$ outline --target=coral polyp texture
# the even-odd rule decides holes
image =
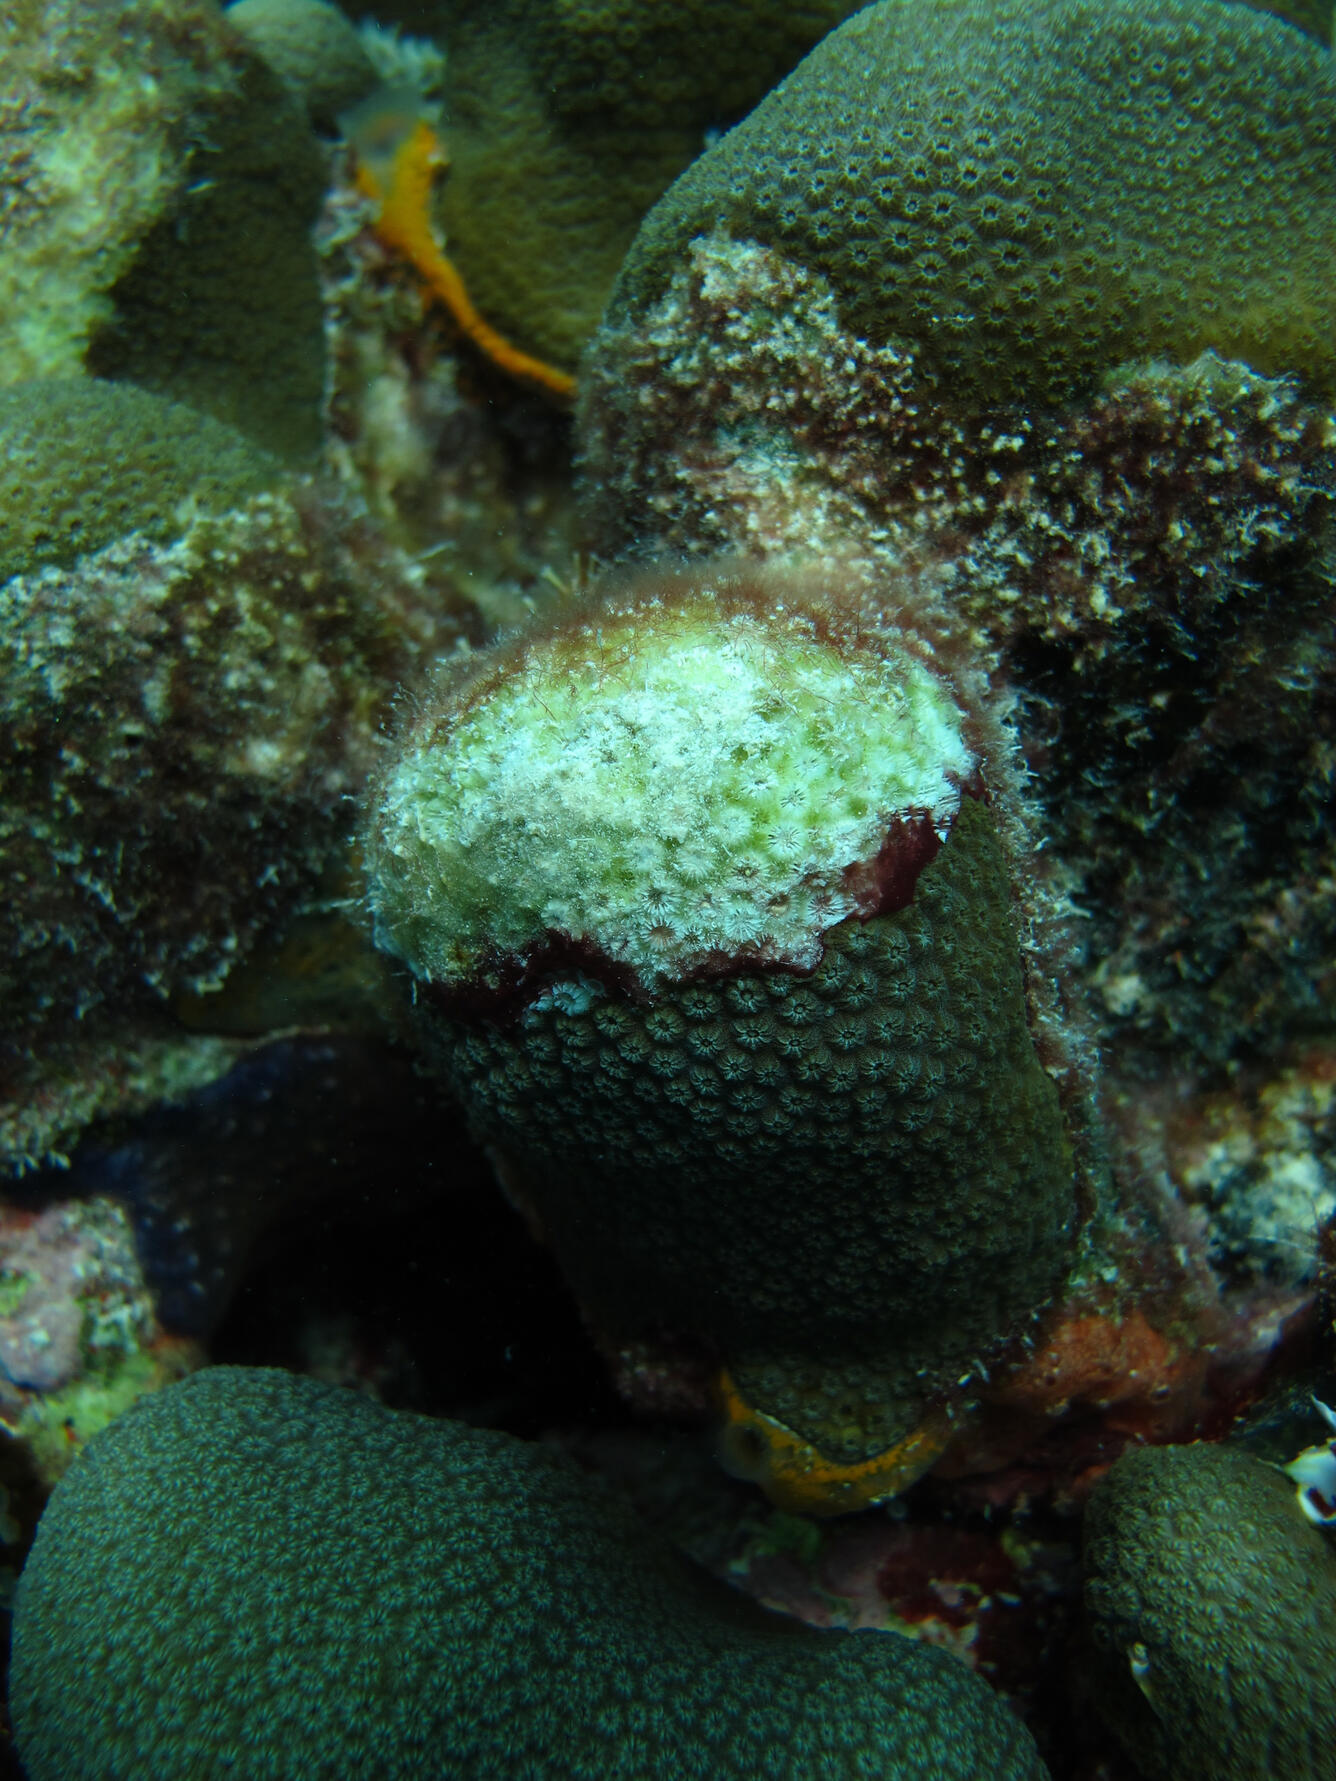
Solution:
[[[881,0],[836,29],[737,127],[682,175],[647,218],[623,265],[608,311],[613,320],[639,313],[664,290],[692,238],[715,231],[773,248],[829,280],[845,320],[870,342],[914,341],[924,370],[948,402],[1063,399],[1127,358],[1224,350],[1263,371],[1294,370],[1329,390],[1336,381],[1329,268],[1336,242],[1336,70],[1323,46],[1267,15],[1207,0]]]
[[[983,764],[1007,788],[1007,735],[987,714],[966,711],[926,642],[878,611],[859,582],[723,570],[699,577],[650,576],[498,649],[421,708],[380,784],[367,854],[378,943],[408,962],[447,1070],[606,1337],[618,1343],[675,1334],[725,1362],[733,1462],[757,1472],[777,1494],[827,1510],[888,1493],[941,1449],[921,1431],[963,1364],[1023,1327],[1061,1277],[1076,1217],[1074,1172],[1056,1087],[1034,1046],[1007,841],[1013,823],[984,789]]]
[[[0,473],[0,581],[50,566],[65,568],[130,532],[157,543],[175,537],[194,514],[225,511],[279,480],[280,464],[228,427],[189,408],[127,385],[82,377],[34,380],[0,388],[0,434],[5,448]]]
[[[138,240],[179,198],[186,179],[186,123],[192,111],[223,103],[236,82],[219,8],[202,0],[133,0],[114,9],[87,3],[53,7],[44,0],[16,0],[0,22],[6,81],[5,108],[0,127],[0,181],[7,246],[0,274],[0,355],[5,381],[77,372],[93,331],[112,317],[111,285],[132,263]]]
[[[55,1492],[19,1589],[11,1692],[18,1745],[32,1781],[98,1781],[132,1773],[202,1781],[237,1773],[238,1752],[255,1781],[334,1775],[396,1781],[527,1776],[596,1778],[857,1775],[893,1781],[1042,1781],[1045,1772],[1027,1732],[955,1658],[892,1635],[820,1633],[764,1613],[698,1576],[642,1530],[626,1507],[557,1454],[501,1435],[387,1411],[357,1395],[272,1371],[212,1368],[140,1405],[92,1443]]]
[[[1336,632],[1330,595],[1336,432],[1329,403],[1306,398],[1296,383],[1217,357],[1119,367],[1096,394],[1057,409],[986,407],[971,415],[944,409],[909,345],[874,346],[843,322],[830,284],[777,253],[716,234],[692,243],[667,292],[639,320],[606,324],[586,362],[580,423],[586,514],[601,549],[684,552],[745,549],[772,556],[841,549],[891,574],[912,574],[920,607],[968,638],[977,669],[1010,696],[1053,861],[1090,921],[1083,928],[1096,1008],[1118,1044],[1184,1047],[1208,1065],[1323,1023],[1336,913],[1330,892],[1330,730],[1336,695]]]
[[[1336,1550],[1296,1507],[1293,1486],[1280,1470],[1236,1448],[1201,1446],[1139,1450],[1124,1456],[1094,1490],[1087,1515],[1085,1600],[1098,1661],[1099,1701],[1110,1723],[1151,1781],[1170,1781],[1198,1772],[1231,1781],[1331,1781],[1336,1775]]]
[[[190,402],[283,456],[307,457],[320,445],[324,336],[312,231],[327,180],[326,161],[299,102],[209,0],[136,0],[109,10],[97,0],[73,0],[58,6],[23,0],[0,23],[7,86],[0,124],[0,199],[6,232],[5,266],[0,272],[0,383],[90,370]]]
[[[504,958],[525,963],[548,936],[564,936],[646,987],[743,960],[810,970],[821,960],[820,936],[849,914],[872,911],[883,894],[879,858],[894,820],[913,828],[905,853],[933,852],[951,825],[978,760],[964,737],[964,716],[936,674],[896,645],[841,652],[822,636],[816,614],[728,606],[728,579],[718,594],[708,585],[673,598],[605,610],[472,677],[446,721],[426,724],[400,756],[384,787],[377,917],[382,932],[417,975],[445,988],[498,980]]]
[[[356,499],[313,481],[278,477],[275,463],[220,424],[149,394],[87,380],[18,386],[0,393],[9,480],[0,532],[1,718],[6,766],[0,849],[8,891],[0,927],[0,1156],[13,1168],[67,1145],[93,1108],[113,1106],[126,1093],[138,1022],[160,1023],[173,998],[217,989],[262,932],[289,916],[346,847],[350,805],[378,750],[377,730],[395,685],[457,634],[412,567],[386,546]],[[166,1058],[148,1068],[150,1099],[169,1086]]]
[[[704,145],[708,132],[735,122],[832,26],[849,12],[854,0],[818,0],[798,8],[765,0],[733,0],[724,8],[692,0],[604,0],[559,7],[540,0],[487,0],[439,9],[447,59],[443,95],[451,169],[440,202],[449,248],[481,313],[510,340],[556,368],[573,373],[641,217]],[[423,28],[422,6],[398,9],[411,29]]]

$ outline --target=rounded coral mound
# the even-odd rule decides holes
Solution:
[[[848,321],[873,341],[911,340],[952,401],[1059,400],[1125,359],[1163,355],[1185,361],[1211,348],[1265,371],[1296,371],[1326,389],[1336,385],[1336,304],[1329,272],[1336,249],[1336,68],[1322,46],[1267,14],[1206,0],[880,0],[834,31],[740,126],[686,171],[649,216],[625,264],[608,312],[615,320],[659,297],[694,237],[718,230],[774,248],[831,281]]]
[[[220,423],[140,390],[85,381],[45,380],[0,391],[0,742],[6,763],[0,858],[7,889],[0,924],[0,1168],[22,1167],[71,1143],[92,1110],[115,1106],[140,1021],[157,1029],[173,999],[216,991],[264,933],[273,933],[345,855],[351,805],[380,747],[378,730],[395,688],[458,629],[423,589],[422,579],[374,528],[363,504],[327,483],[280,475],[274,461]]]
[[[1073,1171],[1055,1086],[1034,1049],[1003,816],[983,788],[983,755],[1004,787],[1005,736],[962,706],[925,641],[871,609],[776,574],[724,571],[688,579],[653,575],[476,663],[470,677],[424,705],[381,784],[368,850],[378,941],[410,965],[446,1068],[482,1133],[510,1159],[513,1189],[532,1204],[585,1305],[608,1337],[622,1343],[673,1331],[724,1359],[743,1398],[845,1468],[907,1440],[934,1394],[1030,1316],[1062,1275],[1075,1213]],[[839,1479],[814,1508],[850,1506]]]
[[[142,1402],[91,1443],[54,1493],[17,1592],[12,1697],[18,1745],[32,1781],[102,1781],[133,1774],[165,1781],[210,1781],[244,1772],[249,1781],[566,1778],[883,1777],[888,1781],[1041,1781],[1044,1771],[1028,1735],[955,1658],[895,1636],[821,1633],[766,1615],[699,1578],[644,1532],[620,1503],[553,1452],[496,1434],[386,1411],[362,1397],[276,1372],[214,1368]]]
[[[1294,1486],[1281,1472],[1239,1449],[1202,1445],[1134,1451],[1124,1456],[1098,1485],[1089,1505],[1086,1539],[1086,1602],[1100,1664],[1100,1699],[1109,1721],[1148,1775],[1162,1781],[1203,1774],[1224,1781],[1332,1781],[1336,1768],[1336,1551],[1296,1508]]]
[[[281,466],[265,452],[222,423],[186,407],[128,385],[87,378],[49,379],[0,387],[0,581],[50,565],[63,567],[131,532],[155,542],[179,535],[194,514],[225,511],[279,478]]]

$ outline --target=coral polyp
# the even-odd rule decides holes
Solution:
[[[810,970],[820,961],[820,935],[848,915],[875,913],[940,845],[979,766],[960,710],[937,675],[899,642],[858,628],[861,614],[786,602],[783,579],[724,574],[700,585],[684,581],[614,602],[488,659],[411,733],[383,787],[374,907],[385,943],[442,990],[498,982],[506,960],[522,974],[545,945],[576,944],[646,988],[696,972],[718,975],[745,962]]]
[[[804,1455],[779,1488],[829,1510],[892,1492],[942,1445],[915,1435],[969,1360],[1022,1328],[1062,1275],[1076,1219],[1074,1170],[1056,1085],[1035,1051],[1009,853],[1007,735],[988,713],[966,710],[924,638],[877,608],[868,590],[832,569],[823,583],[747,571],[644,579],[486,657],[419,711],[382,782],[368,850],[379,944],[408,962],[446,1070],[609,1341],[682,1337],[730,1368],[727,1394]],[[907,1463],[867,1463],[901,1446]]]
[[[134,1774],[211,1781],[235,1774],[238,1749],[255,1781],[334,1775],[400,1781],[588,1778],[592,1781],[861,1775],[872,1781],[1042,1781],[1045,1771],[1029,1735],[962,1664],[911,1640],[820,1633],[764,1613],[690,1571],[607,1490],[553,1450],[464,1425],[393,1413],[355,1394],[265,1369],[212,1368],[133,1410],[93,1443],[57,1491],[21,1587],[16,1624],[15,1723],[31,1781]]]

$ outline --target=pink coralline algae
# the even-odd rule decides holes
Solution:
[[[123,1343],[134,1344],[145,1338],[151,1324],[151,1313],[138,1270],[127,1221],[120,1209],[105,1201],[102,1206],[50,1205],[28,1217],[9,1211],[0,1256],[0,1370],[14,1387],[48,1391],[69,1383],[80,1367],[86,1322],[97,1320],[117,1326]]]
[[[60,1475],[86,1439],[146,1391],[153,1390],[200,1364],[196,1345],[166,1335],[159,1322],[125,1209],[109,1198],[47,1202],[30,1210],[11,1204],[0,1208],[0,1437],[0,1480],[21,1481],[30,1469],[47,1486]]]

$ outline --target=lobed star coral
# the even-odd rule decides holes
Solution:
[[[896,1637],[823,1634],[762,1613],[699,1577],[644,1532],[624,1506],[553,1452],[486,1431],[389,1412],[361,1397],[276,1372],[215,1367],[140,1404],[91,1445],[56,1490],[19,1588],[12,1692],[18,1744],[32,1781],[97,1781],[131,1772],[194,1781],[234,1774],[239,1756],[253,1781],[334,1775],[392,1781],[534,1777],[642,1778],[864,1775],[891,1781],[1041,1781],[1044,1770],[1028,1734],[953,1657]]]
[[[743,570],[676,579],[651,576],[492,654],[422,707],[380,784],[367,852],[377,939],[413,970],[448,1073],[606,1336],[618,1344],[672,1332],[725,1360],[730,1393],[797,1436],[790,1459],[767,1474],[773,1492],[826,1512],[890,1493],[936,1456],[944,1435],[915,1435],[969,1362],[1021,1328],[1052,1291],[1068,1259],[1078,1195],[1056,1087],[1034,1050],[1006,839],[1013,831],[1005,732],[950,685],[911,622],[832,569],[821,584]],[[733,1464],[749,1465],[747,1419],[734,1411]]]
[[[0,845],[7,880],[0,1030],[0,1160],[17,1169],[68,1146],[93,1112],[140,1100],[128,1083],[142,1073],[150,1100],[197,1075],[179,1054],[194,1047],[201,1068],[219,1070],[218,1052],[182,1033],[166,1014],[173,999],[219,987],[260,936],[288,917],[344,855],[349,805],[377,753],[377,728],[394,686],[458,631],[409,564],[386,545],[355,498],[320,482],[278,477],[276,466],[218,424],[145,393],[86,381],[0,392],[22,488],[10,491],[2,566],[26,569],[0,586],[0,716],[7,782]],[[133,1062],[140,1042],[158,1047],[154,1058]]]
[[[457,631],[426,586],[442,559],[510,620],[575,535],[560,421],[522,399],[479,405],[409,283],[386,268],[343,154],[326,159],[294,102],[190,0],[152,0],[105,60],[45,106],[0,114],[2,202],[28,222],[1,278],[63,263],[70,313],[24,312],[85,352],[92,304],[131,299],[99,342],[153,389],[180,368],[197,400],[261,398],[251,435],[284,452],[325,440],[350,493],[278,477],[262,448],[218,449],[214,490],[183,486],[209,430],[133,391],[185,447],[136,511],[155,538],[77,532],[124,484],[95,475],[56,513],[73,555],[4,589],[35,678],[14,661],[24,971],[13,971],[0,1133],[12,1163],[61,1152],[93,1118],[218,1083],[147,1121],[115,1121],[33,1192],[119,1195],[158,1309],[214,1326],[254,1237],[286,1202],[308,1246],[338,1172],[386,1218],[386,1170],[476,1153],[416,1094],[385,1095],[379,975],[346,954],[346,794],[363,782],[395,677],[408,686],[400,761],[377,781],[430,816],[395,823],[384,928],[418,970],[455,981],[417,989],[426,1055],[467,1098],[511,1196],[546,1227],[636,1402],[699,1414],[711,1382],[726,1463],[798,1510],[857,1507],[936,1469],[895,1512],[826,1534],[757,1509],[745,1485],[708,1485],[795,1550],[849,1538],[882,1622],[904,1592],[878,1574],[877,1535],[913,1558],[918,1622],[1007,1689],[1048,1682],[1071,1582],[1060,1548],[1091,1480],[1123,1443],[1216,1435],[1299,1356],[1331,1189],[1335,868],[1329,819],[1336,713],[1330,283],[1308,277],[1314,241],[1330,245],[1330,67],[1288,27],[1224,5],[982,7],[973,0],[879,9],[922,48],[923,99],[1044,44],[1026,87],[1061,100],[1030,134],[1023,171],[1056,142],[1099,176],[1058,228],[1143,257],[1149,281],[1120,309],[1112,258],[1070,284],[1096,311],[1082,323],[1047,284],[1037,298],[1001,249],[973,314],[935,302],[955,273],[893,279],[884,335],[818,255],[698,213],[652,288],[610,315],[581,374],[585,539],[608,557],[704,558],[652,617],[672,570],[540,625],[421,695],[421,662]],[[473,226],[501,258],[532,203],[519,310],[578,342],[651,180],[730,103],[733,55],[775,11],[693,6],[613,5],[454,10],[456,141],[478,177],[440,193],[456,247]],[[803,882],[784,880],[773,788],[722,747],[728,704],[699,666],[723,661],[789,699],[802,750],[771,749],[821,839],[821,784],[840,846]],[[100,252],[80,262],[45,184],[52,132],[83,152],[124,99],[164,177],[147,198],[131,179]],[[1044,1616],[996,1671],[978,1591],[1019,1591],[1041,1522],[1057,1530]],[[933,132],[890,149],[885,184],[928,250],[917,163],[945,148]],[[583,726],[597,704],[675,713],[667,766],[646,768],[644,710],[595,749]],[[1126,169],[1173,179],[1172,224],[1127,245]],[[320,413],[309,215],[328,172],[334,181],[319,235],[333,386]],[[1174,1534],[1151,1517],[1118,1565],[1147,1613]],[[810,774],[845,742],[848,772],[895,786],[884,848],[839,773]],[[801,584],[871,589],[861,640],[805,609]],[[468,743],[470,842],[453,846],[438,743]],[[1073,96],[1115,68],[1114,109],[1135,126],[1113,157]],[[292,164],[261,237],[274,279],[249,276],[246,194]],[[1063,1682],[1034,1706],[1064,1776],[1082,1769]],[[731,577],[756,590],[717,630],[673,600]],[[1240,1649],[1229,1697],[1266,1736],[1268,1668]],[[1166,1724],[1222,1714],[1209,1663],[1186,1675]],[[727,164],[751,210],[764,173],[727,144],[682,189],[699,192]],[[1285,1661],[1281,1739],[1328,1738]],[[150,12],[201,58],[185,85],[139,29]],[[1242,255],[1256,305],[1183,283]],[[432,1272],[431,1319],[453,1274],[409,1247],[365,1270]],[[63,1458],[83,1430],[35,1383],[35,1407]],[[978,1545],[979,1565],[942,1569],[935,1545],[952,1521]],[[1260,253],[1247,205],[1262,191],[1290,232]],[[368,524],[356,487],[362,477],[394,535],[425,555],[409,564]],[[935,1738],[931,1701],[904,1700],[895,1736]],[[1221,103],[1214,119],[1172,61],[1186,45]],[[493,767],[527,828],[480,815]],[[1004,243],[1046,274],[1039,216]],[[47,16],[94,32],[106,8],[65,0]],[[829,1617],[831,1576],[813,1571],[798,1611]],[[596,153],[655,135],[615,182]],[[460,928],[459,954],[433,945],[428,903]],[[536,1310],[527,1325],[561,1373],[567,1352]],[[516,146],[517,186],[492,184],[501,143]],[[549,917],[598,927],[597,943],[546,933]],[[180,837],[199,837],[206,871],[179,870]],[[1286,1561],[1277,1614],[1308,1601]],[[285,444],[261,428],[265,405],[295,425]],[[371,1104],[360,1148],[338,1115]],[[197,336],[219,375],[190,380]],[[786,568],[719,566],[738,549]],[[124,81],[139,48],[157,86]],[[864,253],[857,209],[841,263]]]
[[[1336,1774],[1336,1700],[1330,1682],[1336,1655],[1336,1557],[1320,1532],[1305,1521],[1281,1472],[1238,1448],[1202,1446],[1147,1449],[1123,1456],[1094,1491],[1087,1516],[1085,1597],[1096,1651],[1099,1703],[1122,1740],[1153,1781],[1173,1781],[1187,1773],[1209,1773],[1226,1781],[1330,1781]]]
[[[911,341],[940,402],[967,408],[994,401],[1062,401],[1123,360],[1167,354],[1184,361],[1210,348],[1244,359],[1258,372],[1291,371],[1328,390],[1336,386],[1329,269],[1336,243],[1336,73],[1323,47],[1266,15],[1209,0],[916,0],[880,0],[831,33],[748,118],[685,172],[647,218],[622,267],[607,315],[614,324],[645,313],[683,262],[690,240],[715,230],[774,249],[829,281],[844,321],[870,342]]]

